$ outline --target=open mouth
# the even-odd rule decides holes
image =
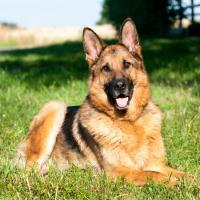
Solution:
[[[128,107],[129,101],[129,97],[122,94],[120,94],[116,99],[115,97],[115,102],[118,109],[121,110],[126,109]]]

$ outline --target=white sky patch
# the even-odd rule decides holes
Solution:
[[[196,21],[198,19],[199,21],[200,17],[200,6],[194,8],[194,13],[198,13],[197,17],[196,15],[195,17]],[[182,0],[183,6],[189,6],[191,4],[191,0]],[[199,4],[200,4],[200,0],[194,0],[194,5]],[[191,9],[189,8],[186,10],[186,14],[190,14],[191,13]]]
[[[8,22],[15,23],[21,26],[57,26],[55,27],[62,26],[83,26],[87,25],[89,26],[93,25],[100,19],[100,15],[102,7],[103,0],[58,0],[54,1],[46,0],[2,0],[0,3],[0,22]]]
[[[15,23],[20,26],[30,27],[37,26],[53,27],[74,26],[90,26],[94,25],[100,18],[102,8],[103,0],[53,0],[0,0],[0,22],[6,22]],[[191,1],[189,0],[183,0],[183,5],[189,5]],[[200,14],[200,7],[195,8],[195,12]],[[194,0],[194,4],[200,4],[200,0]],[[195,19],[200,19],[200,15],[195,17]],[[187,13],[189,13],[192,11],[188,8]]]

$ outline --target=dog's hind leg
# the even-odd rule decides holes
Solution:
[[[46,173],[47,169],[47,163],[55,145],[57,136],[60,132],[63,122],[65,118],[66,111],[66,107],[63,102],[55,101],[53,101],[46,104],[34,118],[30,126],[28,135],[24,142],[19,146],[18,151],[18,163],[24,165],[26,164],[29,168],[30,167],[34,164],[38,167],[40,172],[42,173]]]

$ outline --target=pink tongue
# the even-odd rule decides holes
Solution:
[[[127,106],[128,102],[128,97],[123,97],[125,98],[116,98],[116,102],[119,107],[123,108]]]

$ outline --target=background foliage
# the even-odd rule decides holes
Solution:
[[[137,26],[139,33],[143,34],[152,35],[157,35],[164,34],[169,24],[167,13],[167,7],[168,3],[167,0],[150,0],[152,1],[144,0],[123,0],[125,1],[117,0],[105,0],[103,6],[102,17],[100,21],[100,23],[110,22],[115,25],[118,29],[125,18],[130,17],[134,20],[137,25]]]

